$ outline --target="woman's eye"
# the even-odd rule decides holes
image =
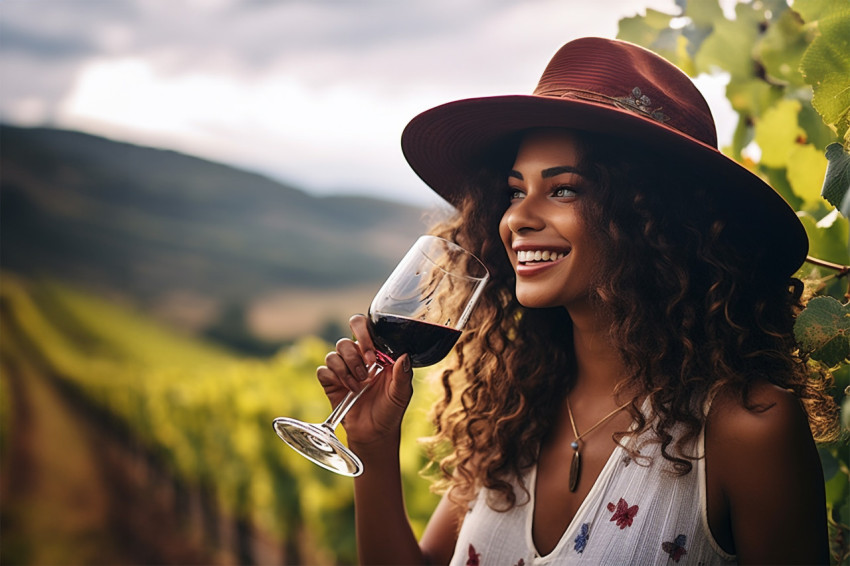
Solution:
[[[508,188],[508,194],[509,200],[512,201],[524,198],[525,194],[522,190],[512,188]]]
[[[552,196],[559,198],[568,198],[576,196],[576,192],[573,188],[565,186],[561,186],[553,189]]]

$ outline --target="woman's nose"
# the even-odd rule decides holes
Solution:
[[[531,230],[535,231],[540,230],[545,226],[545,222],[538,205],[533,197],[527,197],[517,202],[516,202],[509,207],[505,214],[506,223],[511,232],[518,234],[523,231]]]

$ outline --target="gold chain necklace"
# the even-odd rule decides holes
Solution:
[[[631,401],[625,403],[615,409],[583,433],[579,434],[577,430],[571,409],[569,399],[566,400],[568,413],[575,439],[570,445],[574,452],[572,459],[570,468],[569,489],[571,492],[575,492],[578,485],[581,468],[581,460],[579,450],[579,442],[581,438],[589,434],[606,422],[629,405]]]

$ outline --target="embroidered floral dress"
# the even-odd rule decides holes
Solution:
[[[643,443],[637,439],[641,457],[633,460],[622,447],[615,448],[593,487],[553,551],[543,557],[535,549],[531,534],[537,468],[531,470],[525,478],[531,497],[505,513],[495,511],[486,504],[488,491],[482,491],[463,521],[451,566],[487,566],[492,565],[529,566],[535,564],[638,564],[718,565],[736,564],[735,557],[724,552],[716,543],[708,528],[706,509],[704,459],[697,460],[690,474],[678,477],[661,455],[658,443]],[[704,438],[701,434],[698,441],[699,452],[703,453]]]

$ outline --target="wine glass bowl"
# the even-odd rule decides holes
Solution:
[[[422,236],[414,244],[390,275],[375,296],[369,308],[369,328],[376,350],[378,361],[368,369],[370,378],[376,375],[406,352],[414,368],[436,364],[449,353],[458,339],[489,277],[486,267],[473,255],[454,243],[435,236]],[[366,386],[358,392],[349,392],[323,423],[313,424],[286,417],[276,418],[273,425],[279,437],[291,447],[318,465],[342,475],[356,476],[363,472],[362,462],[334,435],[334,430],[351,407],[375,380],[369,379]]]

